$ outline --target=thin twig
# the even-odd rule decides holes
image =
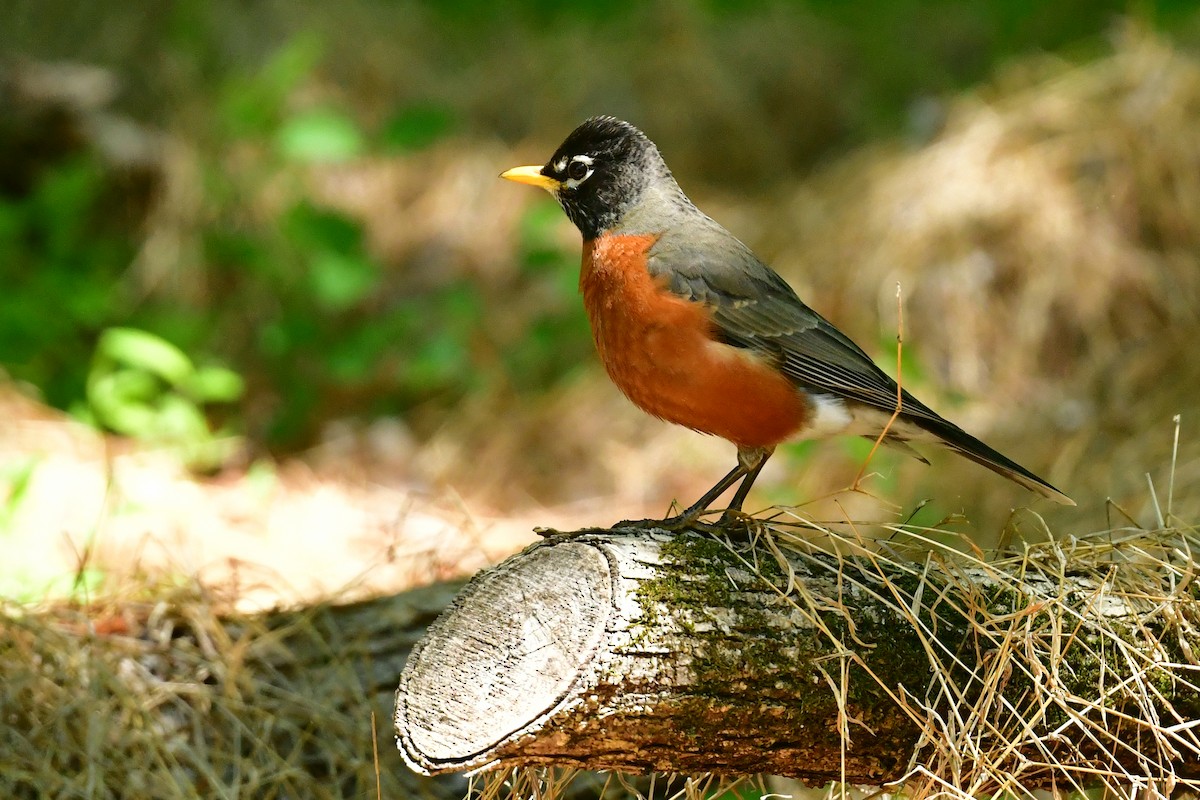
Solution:
[[[1173,502],[1173,493],[1175,482],[1175,478],[1179,444],[1181,423],[1181,414],[1177,414],[1173,416],[1174,428],[1174,436],[1168,486],[1167,507],[1166,511],[1168,520],[1172,518]]]
[[[890,429],[902,411],[903,405],[903,390],[902,357],[903,335],[903,315],[902,292],[901,284],[897,281],[896,288],[897,311],[896,384],[896,405],[894,411],[876,440],[861,466],[852,485],[852,490],[857,491],[867,469],[876,452],[889,433]]]
[[[381,775],[378,745],[378,741],[375,712],[372,709],[371,716],[372,748],[373,752],[373,760],[376,783],[376,790],[377,800],[382,800],[382,794]]]

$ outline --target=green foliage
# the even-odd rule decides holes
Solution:
[[[380,138],[382,148],[387,152],[408,153],[420,151],[451,134],[459,123],[450,109],[434,104],[422,103],[401,108],[390,117],[382,129]]]
[[[79,415],[103,428],[138,439],[177,448],[185,462],[196,469],[209,470],[220,467],[237,447],[237,440],[227,432],[213,433],[204,410],[211,404],[236,402],[244,393],[244,382],[235,372],[219,367],[196,367],[181,349],[154,334],[131,328],[110,328],[100,336],[87,381],[86,406]]]
[[[311,199],[300,191],[271,219],[257,219],[241,203],[258,186],[314,165],[361,157],[412,157],[458,129],[458,118],[445,106],[429,103],[401,104],[372,136],[349,114],[326,105],[308,111],[289,109],[285,88],[305,82],[298,70],[319,68],[310,56],[321,48],[309,38],[288,45],[267,63],[258,80],[239,77],[222,90],[226,119],[216,125],[261,154],[254,171],[229,173],[214,162],[207,176],[215,222],[204,235],[204,259],[234,299],[217,320],[230,331],[223,339],[239,345],[226,355],[263,383],[257,390],[283,399],[254,430],[271,446],[284,449],[304,444],[324,417],[347,414],[407,414],[415,407],[453,403],[470,391],[500,385],[539,391],[572,372],[585,357],[589,339],[576,295],[577,256],[553,240],[564,220],[554,204],[533,205],[521,224],[520,277],[537,301],[518,310],[486,299],[490,287],[469,276],[411,281],[368,251],[363,221]],[[259,109],[252,125],[246,124],[246,108]],[[512,296],[513,287],[502,287],[503,296]]]
[[[274,53],[260,70],[254,73],[234,73],[218,88],[215,120],[220,127],[218,135],[222,137],[249,137],[267,135],[277,131],[283,120],[288,99],[319,64],[325,47],[317,33],[309,32],[295,37]]]
[[[355,122],[347,116],[331,109],[317,109],[290,117],[278,130],[276,140],[280,152],[286,159],[306,163],[328,163],[344,161],[362,155],[364,148],[363,136]]]
[[[11,376],[40,388],[49,401],[63,407],[81,395],[94,334],[122,314],[124,300],[120,279],[134,252],[133,244],[110,225],[105,213],[106,187],[103,173],[90,158],[68,160],[45,172],[27,196],[20,198],[0,198],[0,300],[0,363]]]
[[[476,366],[472,359],[471,337],[483,316],[483,301],[476,287],[467,282],[448,286],[427,296],[407,300],[396,309],[396,317],[408,356],[401,365],[397,376],[402,388],[413,397],[428,392],[449,392],[457,394],[471,387]]]
[[[380,269],[365,252],[361,225],[348,217],[330,210],[319,208],[303,199],[284,214],[281,224],[287,242],[305,263],[306,283],[301,292],[323,311],[334,313],[348,310],[378,287],[380,279]]]
[[[582,364],[591,363],[591,338],[585,313],[578,297],[578,252],[565,250],[556,237],[563,222],[562,212],[554,201],[541,197],[537,202],[528,207],[520,222],[518,255],[521,279],[544,300],[534,313],[528,315],[516,338],[506,343],[503,354],[504,365],[510,380],[517,389],[540,390],[570,376]]]
[[[218,126],[261,152],[256,173],[229,174],[214,164],[209,176],[217,222],[205,235],[205,259],[229,286],[236,305],[225,310],[220,323],[234,330],[240,351],[229,354],[267,384],[258,390],[284,399],[256,430],[269,445],[284,449],[304,444],[325,415],[399,413],[428,402],[452,402],[484,380],[479,333],[487,313],[479,285],[467,278],[411,288],[367,250],[362,221],[295,192],[296,199],[274,218],[246,225],[252,217],[240,202],[259,185],[313,165],[387,153],[400,155],[420,151],[451,132],[456,122],[445,108],[427,103],[400,107],[372,137],[349,114],[328,106],[305,111],[288,110],[284,89],[304,80],[299,71],[318,67],[311,55],[321,49],[309,38],[288,45],[267,64],[258,80],[239,78],[224,89],[227,120]],[[242,108],[268,108],[246,126]]]
[[[16,516],[25,500],[34,474],[38,465],[38,459],[29,458],[13,463],[0,466],[0,486],[4,490],[0,497],[0,541],[10,533]]]
[[[471,338],[482,309],[478,288],[465,282],[418,292],[387,283],[385,268],[366,251],[362,221],[309,200],[295,178],[312,166],[369,155],[370,138],[351,115],[331,105],[295,108],[292,99],[321,63],[324,46],[318,36],[301,33],[254,71],[236,71],[216,87],[207,129],[189,131],[199,148],[205,223],[199,239],[204,280],[219,292],[197,303],[182,304],[170,291],[141,296],[127,273],[139,245],[139,230],[113,212],[113,175],[88,155],[41,171],[29,196],[0,201],[0,273],[7,291],[0,298],[0,363],[11,376],[40,388],[48,401],[111,431],[179,447],[196,469],[216,468],[235,442],[224,429],[213,433],[212,406],[237,403],[246,387],[232,371],[196,366],[190,354],[215,354],[253,376],[252,391],[280,401],[263,405],[269,416],[251,421],[255,435],[283,448],[303,445],[321,415],[343,411],[329,406],[331,396],[351,410],[393,413],[434,396],[460,396],[475,380]],[[415,151],[428,146],[453,128],[453,118],[437,105],[402,107],[384,127],[378,147],[393,151]],[[255,204],[269,181],[278,181],[287,203],[267,218]],[[234,146],[254,155],[246,169],[230,170],[225,157]],[[184,3],[185,16],[204,15],[197,7]]]

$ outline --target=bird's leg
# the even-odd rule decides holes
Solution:
[[[721,523],[727,523],[742,510],[742,506],[751,488],[768,460],[774,452],[774,447],[767,448],[739,449],[738,455],[739,465],[745,471],[745,476],[735,493],[726,511],[722,516]]]
[[[747,474],[747,469],[739,456],[739,464],[712,487],[698,500],[680,514],[660,520],[623,521],[613,527],[658,528],[674,531],[681,530],[695,524],[701,514],[722,494]]]
[[[774,448],[738,448],[738,465],[719,481],[694,503],[678,515],[659,520],[626,521],[618,523],[617,527],[659,528],[672,531],[677,531],[697,525],[697,520],[723,493],[740,480],[742,481],[734,496],[729,508],[722,517],[722,523],[731,521],[736,513],[740,511],[746,496],[766,461],[773,452]]]
[[[664,527],[675,529],[686,527],[697,520],[701,514],[709,508],[717,498],[736,482],[747,474],[746,468],[739,458],[739,464],[694,503],[680,514],[670,518],[663,520]]]

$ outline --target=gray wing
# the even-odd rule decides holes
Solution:
[[[888,413],[896,409],[897,384],[877,367],[860,347],[803,302],[779,275],[757,259],[744,245],[706,217],[702,223],[684,229],[683,236],[662,236],[650,251],[649,271],[676,295],[709,307],[717,336],[725,342],[766,356],[799,387],[862,403]],[[902,393],[901,417],[938,437],[943,444],[970,459],[1054,501],[1074,506],[1073,501],[1046,481],[943,418],[906,392]]]
[[[746,247],[721,229],[720,234],[708,231],[681,239],[660,240],[650,252],[650,273],[663,280],[673,293],[709,307],[718,337],[727,344],[752,350],[770,359],[783,373],[803,388],[863,403],[889,413],[896,409],[897,385],[858,345],[799,299],[793,290],[779,275],[756,258]],[[904,391],[903,412],[912,419],[945,422],[937,414]]]

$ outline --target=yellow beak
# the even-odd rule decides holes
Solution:
[[[502,173],[500,177],[511,181],[540,187],[553,194],[561,188],[562,182],[541,173],[542,166],[520,166],[508,170]]]

